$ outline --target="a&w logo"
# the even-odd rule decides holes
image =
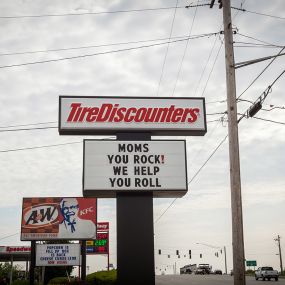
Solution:
[[[23,226],[26,228],[34,228],[43,227],[55,224],[58,224],[60,221],[60,212],[58,209],[58,204],[56,203],[52,203],[46,204],[40,204],[30,207],[25,208],[23,211]]]

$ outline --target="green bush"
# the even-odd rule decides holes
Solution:
[[[82,282],[80,281],[78,281],[74,279],[70,279],[70,283],[67,277],[56,277],[52,279],[51,279],[48,284],[48,285],[52,285],[67,284],[71,284],[73,285],[78,284],[82,284]]]
[[[86,280],[87,284],[90,285],[96,284],[97,285],[114,285],[116,284],[117,276],[117,271],[115,270],[112,270],[108,271],[103,271],[97,272],[87,275]]]
[[[29,280],[16,280],[12,282],[12,285],[29,285]]]

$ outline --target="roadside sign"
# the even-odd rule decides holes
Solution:
[[[108,254],[109,252],[109,247],[108,249],[109,241],[109,233],[107,232],[105,233],[101,232],[97,232],[97,236],[96,240],[90,240],[86,241],[86,253],[89,254]]]
[[[119,132],[148,132],[154,135],[173,135],[177,136],[182,135],[198,135],[202,136],[207,132],[206,124],[205,99],[196,97],[190,98],[177,98],[161,97],[157,98],[147,97],[105,97],[59,96],[59,134],[64,135],[106,135],[111,134],[115,135]]]
[[[129,193],[140,192],[153,192],[153,197],[180,197],[187,193],[186,149],[185,140],[162,140],[138,141],[84,140],[83,193],[83,197],[116,197],[116,193],[124,191]]]
[[[91,239],[96,237],[97,209],[97,198],[53,197],[43,197],[41,198],[23,198],[21,233],[21,240],[54,240],[63,239],[72,240]]]
[[[80,253],[81,249],[80,244],[37,244],[36,247],[36,266],[71,266],[80,265]]]
[[[256,260],[246,260],[246,266],[257,266],[257,264]]]

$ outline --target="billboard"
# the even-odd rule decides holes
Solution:
[[[180,197],[187,193],[186,149],[186,144],[184,140],[162,140],[140,141],[84,140],[83,163],[83,197],[116,197],[116,193],[121,191],[133,193],[136,192],[152,192],[154,197]]]
[[[205,99],[196,97],[191,98],[165,97],[154,98],[150,97],[105,97],[59,96],[59,133],[62,135],[104,135],[111,134],[115,135],[119,132],[147,132],[153,135],[199,135],[203,135],[207,132],[206,125]]]
[[[80,256],[81,248],[80,244],[36,244],[36,266],[73,266],[80,265]]]
[[[72,240],[91,239],[96,237],[97,209],[97,198],[51,197],[44,197],[42,198],[23,198],[21,230],[21,240],[56,240],[61,239]]]

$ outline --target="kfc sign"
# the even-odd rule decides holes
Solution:
[[[204,98],[176,98],[124,97],[84,97],[60,96],[59,101],[59,134],[93,134],[100,135],[134,131],[139,132],[149,132],[153,135],[204,135],[206,131],[205,104]]]

